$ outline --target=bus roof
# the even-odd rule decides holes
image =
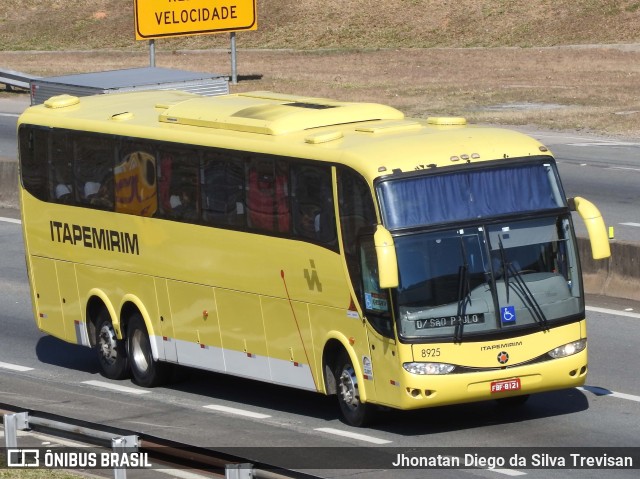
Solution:
[[[397,109],[376,103],[358,103],[265,92],[242,93],[208,97],[177,91],[155,91],[98,95],[80,98],[67,95],[52,97],[43,104],[26,109],[18,124],[26,123],[191,144],[260,152],[348,164],[370,179],[396,171],[410,171],[434,166],[438,167],[461,163],[550,154],[541,143],[523,134],[496,128],[469,126],[463,118],[455,117],[410,119]]]

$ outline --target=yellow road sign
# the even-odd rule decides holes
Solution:
[[[256,0],[134,0],[135,32],[136,40],[146,40],[163,37],[206,34],[257,29]]]

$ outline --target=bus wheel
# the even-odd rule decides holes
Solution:
[[[344,419],[349,424],[356,427],[360,427],[364,426],[372,420],[373,406],[360,401],[360,395],[357,377],[351,361],[346,351],[339,358],[335,372],[338,402]]]
[[[103,309],[98,316],[96,324],[96,330],[95,347],[97,352],[101,373],[107,378],[115,380],[125,379],[128,375],[129,369],[126,351],[125,342],[118,339],[109,315],[107,311]]]
[[[130,318],[127,331],[128,350],[131,370],[134,382],[139,385],[145,387],[154,387],[159,385],[165,381],[167,368],[164,364],[154,361],[152,353],[150,341],[144,321],[140,315],[136,314]]]

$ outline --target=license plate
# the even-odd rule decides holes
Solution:
[[[491,383],[491,393],[499,393],[513,391],[521,389],[521,385],[520,378],[515,378],[513,379],[509,379],[505,380],[495,381]]]

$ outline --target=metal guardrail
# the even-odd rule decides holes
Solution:
[[[0,405],[0,417],[4,426],[4,436],[7,455],[11,452],[22,454],[22,460],[25,460],[24,452],[33,451],[37,449],[20,448],[17,441],[18,431],[41,431],[51,435],[69,438],[111,449],[116,454],[143,453],[152,459],[158,459],[162,464],[169,465],[174,464],[179,467],[193,467],[195,471],[209,471],[203,477],[224,475],[225,479],[313,479],[317,476],[281,469],[277,472],[268,469],[263,465],[253,464],[240,457],[230,457],[224,453],[208,450],[202,450],[173,442],[151,437],[135,432],[102,426],[95,424],[54,415],[23,411],[17,412],[14,408],[4,409],[5,405]],[[127,479],[127,467],[113,466],[114,479]]]
[[[30,89],[30,80],[41,78],[37,76],[27,74],[8,69],[4,69],[0,68],[0,84],[4,84],[7,90],[9,91],[13,88]]]
[[[56,421],[52,421],[35,417],[30,417],[28,412],[21,412],[10,414],[4,414],[3,420],[5,432],[5,445],[8,450],[15,450],[21,453],[24,451],[18,449],[17,438],[17,431],[30,429],[34,426],[41,426],[67,432],[72,432],[79,435],[84,435],[104,440],[110,440],[113,451],[117,452],[126,448],[133,449],[137,451],[139,442],[138,437],[134,435],[124,436],[118,436],[100,431],[83,428]],[[114,475],[114,479],[126,479],[128,471],[124,468],[114,467],[113,471]]]

